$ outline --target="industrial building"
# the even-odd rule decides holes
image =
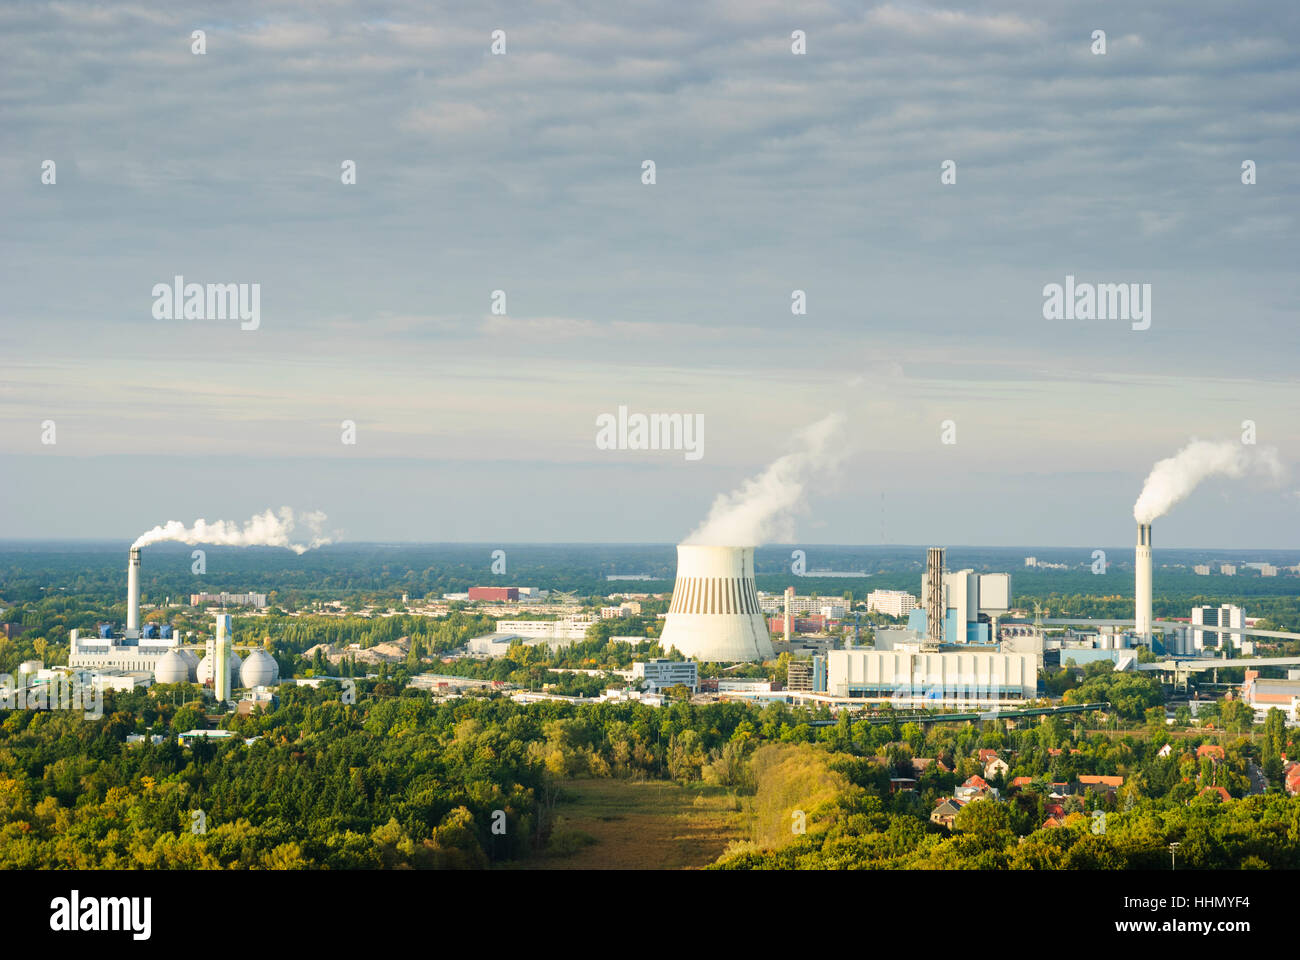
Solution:
[[[222,606],[247,606],[256,609],[264,609],[267,605],[267,594],[249,593],[208,593],[204,592],[190,595],[190,605],[195,607],[215,604]]]
[[[793,692],[825,692],[827,688],[827,678],[826,657],[818,655],[808,659],[791,660],[788,666],[786,689]]]
[[[498,633],[510,633],[525,638],[543,639],[553,650],[586,638],[588,629],[595,623],[594,619],[587,617],[572,617],[561,620],[498,620],[496,625]]]
[[[769,659],[774,656],[767,624],[764,620],[754,579],[754,548],[689,545],[678,545],[677,577],[661,640],[663,649],[675,648],[686,657],[709,662],[737,662]]]
[[[1263,722],[1270,709],[1280,709],[1289,721],[1300,721],[1300,670],[1290,670],[1288,679],[1260,678],[1258,670],[1246,669],[1244,676],[1244,682],[1241,688],[1242,701],[1252,707],[1255,712],[1255,722]]]
[[[693,660],[679,661],[657,658],[646,661],[634,662],[632,666],[632,679],[644,682],[647,692],[656,693],[671,687],[680,685],[688,687],[693,695],[699,689],[698,664]]]
[[[1011,591],[1010,575],[1006,573],[977,574],[972,570],[944,571],[945,550],[931,547],[927,554],[927,567],[922,579],[922,594],[920,605],[909,612],[908,629],[924,635],[930,644],[991,644],[997,640],[997,618],[1009,610]]]
[[[519,591],[517,587],[504,587],[481,586],[469,588],[468,597],[469,601],[493,601],[497,602],[518,601],[519,597]]]
[[[762,612],[767,613],[784,613],[787,608],[794,616],[813,614],[819,614],[822,607],[827,605],[830,601],[824,597],[800,596],[794,594],[793,588],[789,588],[788,595],[776,595],[764,593],[759,594],[759,605]]]
[[[886,651],[859,649],[829,651],[827,655],[827,692],[834,697],[889,700],[912,706],[964,706],[995,703],[1013,703],[1037,697],[1038,676],[1036,658],[1032,652],[969,651],[953,652],[931,652],[923,650],[919,643]]]
[[[918,606],[918,598],[908,592],[899,590],[873,590],[866,598],[867,610],[895,617],[905,616]]]
[[[1240,650],[1243,640],[1243,635],[1239,633],[1231,633],[1202,629],[1200,627],[1226,627],[1243,628],[1245,624],[1245,616],[1242,608],[1228,604],[1223,604],[1218,607],[1208,606],[1196,606],[1191,609],[1191,646],[1195,652],[1208,648],[1223,650],[1225,643]]]
[[[112,624],[99,624],[95,637],[83,637],[78,629],[70,630],[68,667],[102,672],[142,672],[153,674],[158,663],[168,652],[177,649],[179,638],[173,635],[171,624],[145,624],[142,628],[139,618],[139,580],[141,550],[133,547],[129,550],[127,593],[127,622],[122,630],[116,631]]]

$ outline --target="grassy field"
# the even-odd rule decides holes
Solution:
[[[663,782],[635,782],[612,779],[584,779],[563,782],[561,803],[557,804],[555,834],[565,839],[560,845],[572,851],[542,856],[512,866],[522,869],[641,869],[668,870],[700,868],[714,862],[732,840],[748,839],[749,815],[733,809],[737,804],[726,791],[702,792]]]

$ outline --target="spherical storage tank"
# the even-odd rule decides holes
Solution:
[[[278,682],[278,664],[264,649],[254,649],[244,661],[240,670],[240,677],[244,687],[271,686]]]
[[[212,681],[213,675],[213,669],[210,656],[205,655],[197,666],[196,675],[198,684],[206,684]],[[230,657],[230,671],[231,689],[239,687],[241,663],[240,657],[232,650]]]
[[[155,682],[162,684],[182,683],[188,681],[190,676],[190,668],[185,658],[175,650],[169,650],[156,663],[154,672]]]

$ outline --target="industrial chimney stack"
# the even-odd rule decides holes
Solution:
[[[129,552],[126,636],[133,637],[138,635],[139,627],[139,604],[140,596],[139,579],[141,555],[139,547],[132,547]]]
[[[1152,630],[1152,566],[1151,541],[1152,529],[1151,524],[1139,524],[1135,560],[1135,631],[1141,641],[1150,642]]]

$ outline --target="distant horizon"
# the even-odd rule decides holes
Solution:
[[[473,540],[408,541],[390,540],[346,540],[313,548],[305,554],[341,547],[435,547],[439,546],[500,548],[515,547],[677,547],[681,542],[598,540],[587,541]],[[817,543],[805,541],[792,541],[787,543],[769,543],[752,546],[757,550],[785,548],[798,549],[875,550],[926,550],[932,547],[941,547],[948,550],[1033,551],[1091,551],[1097,549],[1119,553],[1133,550],[1134,544],[1105,546],[1087,545],[1012,545],[961,543],[872,544],[866,543]],[[86,538],[49,537],[45,538],[0,538],[0,548],[9,545],[73,545],[114,546],[120,543],[123,550],[129,549],[133,537],[114,538],[108,537]],[[1300,564],[1300,548],[1188,546],[1154,547],[1153,552],[1198,552],[1294,554]],[[147,551],[163,547],[215,546],[233,550],[261,549],[291,552],[282,547],[267,545],[238,546],[204,543],[187,544],[179,541],[164,541],[141,548]],[[810,570],[804,576],[813,576],[816,571]]]

